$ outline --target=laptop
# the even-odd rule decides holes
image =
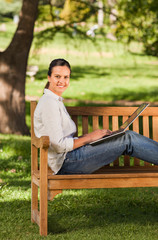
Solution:
[[[97,140],[90,143],[89,144],[93,146],[103,142],[103,141],[118,137],[125,134],[125,131],[134,121],[149,105],[149,103],[144,103],[139,106],[141,107],[138,107],[136,111],[123,123],[119,129],[120,130],[114,131],[112,131],[110,135],[107,135],[102,138]]]

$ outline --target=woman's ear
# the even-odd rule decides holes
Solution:
[[[50,76],[49,75],[47,76],[48,82],[50,82]]]

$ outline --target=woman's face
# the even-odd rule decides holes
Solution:
[[[49,90],[50,90],[59,96],[61,96],[64,91],[66,90],[69,85],[70,77],[70,69],[66,66],[55,66],[57,67],[53,67],[52,70],[51,76],[48,76],[49,86]]]

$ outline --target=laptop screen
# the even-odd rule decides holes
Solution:
[[[142,104],[141,105],[128,119],[127,119],[120,128],[122,129],[126,129],[135,119],[135,118],[139,116],[144,109],[150,104],[148,103],[144,103]]]

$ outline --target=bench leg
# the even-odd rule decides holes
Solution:
[[[40,235],[47,236],[47,216],[48,218],[47,213],[48,212],[47,205],[47,193],[43,193],[45,192],[40,190]]]
[[[48,183],[47,174],[48,170],[47,159],[47,151],[45,149],[41,149],[41,151],[40,156],[41,154],[40,163],[40,234],[44,236],[47,236],[47,232],[48,210],[48,196],[47,198],[48,192]]]
[[[33,180],[34,178],[34,171],[38,169],[38,150],[31,142],[31,221],[33,222],[37,222],[35,223],[39,224],[39,220],[38,203],[38,186],[39,184],[34,182]]]
[[[38,186],[36,185],[32,182],[31,192],[32,196],[31,201],[31,220],[32,222],[36,222],[35,212],[36,213],[38,213]]]

